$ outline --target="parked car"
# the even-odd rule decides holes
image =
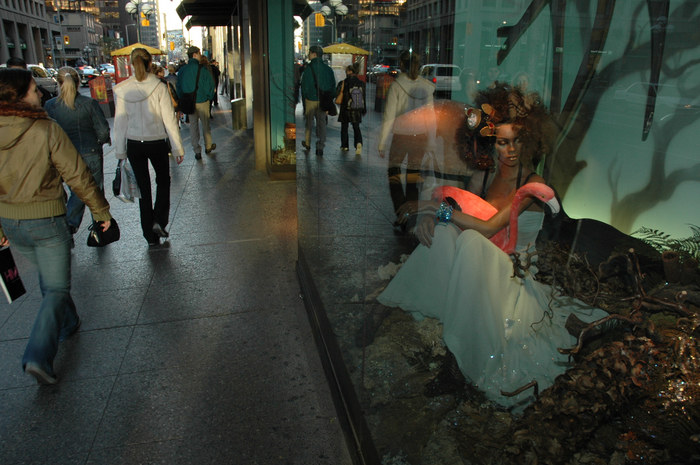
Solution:
[[[106,63],[98,66],[98,70],[100,71],[102,75],[106,77],[108,76],[113,79],[115,70],[113,65],[108,63]]]
[[[367,76],[368,82],[376,82],[378,76],[384,74],[388,74],[393,77],[396,78],[400,72],[398,68],[383,64],[379,64],[374,66],[368,71]]]
[[[460,92],[462,87],[459,77],[461,73],[461,69],[458,65],[444,64],[425,64],[420,69],[420,75],[432,82],[436,85],[436,93],[448,94],[452,92]]]
[[[700,109],[700,101],[691,93],[684,95],[680,89],[674,84],[658,84],[651,89],[656,94],[655,108],[656,118],[661,118],[679,112],[690,112],[697,113]],[[635,111],[643,114],[646,106],[650,83],[646,82],[636,82],[623,89],[616,90],[613,97],[617,104],[623,104],[627,111]]]
[[[90,81],[95,78],[101,76],[101,73],[97,69],[87,66],[85,66],[79,70],[80,80],[83,87],[88,86]]]
[[[34,64],[28,64],[27,69],[31,71],[34,79],[37,85],[55,97],[58,93],[58,85],[56,79],[49,74],[49,73],[43,66]]]

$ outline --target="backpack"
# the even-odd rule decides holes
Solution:
[[[348,93],[349,98],[348,105],[349,110],[364,110],[365,106],[364,101],[364,94],[362,89],[359,84],[351,87]]]

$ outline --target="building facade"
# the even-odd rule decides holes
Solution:
[[[47,10],[43,0],[0,0],[0,62],[4,63],[11,57],[23,58],[27,63],[43,64],[48,67],[54,67],[54,45],[61,36],[61,31],[57,20],[47,14]]]

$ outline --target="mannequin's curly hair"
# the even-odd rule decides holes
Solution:
[[[469,167],[482,170],[489,170],[493,168],[495,163],[493,156],[494,146],[496,138],[492,135],[488,135],[489,130],[481,131],[489,122],[494,125],[507,124],[512,124],[520,127],[519,136],[523,144],[521,163],[531,164],[532,168],[536,167],[540,161],[550,150],[550,144],[545,129],[549,120],[549,115],[538,93],[524,93],[518,88],[505,83],[496,81],[491,87],[479,91],[474,99],[476,108],[482,110],[483,114],[481,122],[476,128],[470,129],[465,121],[456,131],[456,143],[458,151],[464,156]],[[489,105],[491,112],[488,114]]]

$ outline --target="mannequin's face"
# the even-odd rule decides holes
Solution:
[[[512,124],[504,124],[496,127],[496,137],[495,148],[499,162],[508,166],[517,166],[520,161],[522,147],[522,143],[518,135],[520,129]]]

